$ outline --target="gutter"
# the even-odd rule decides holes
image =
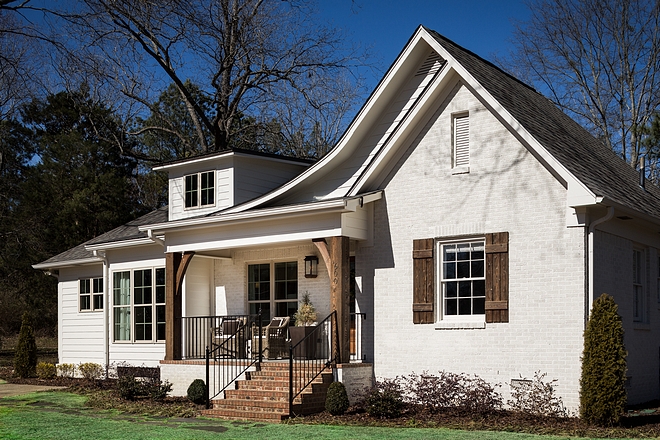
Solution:
[[[594,236],[596,226],[612,219],[614,215],[614,207],[610,205],[607,209],[607,214],[604,216],[591,222],[589,226],[587,238],[588,254],[587,270],[588,274],[588,290],[585,307],[585,329],[589,316],[591,307],[594,301]]]
[[[109,289],[109,271],[107,255],[104,251],[93,250],[93,255],[103,261],[103,274],[104,306],[104,320],[103,324],[104,332],[104,350],[106,378],[108,378],[108,374],[110,362],[110,355],[109,350],[110,346],[109,337],[109,314],[111,309],[111,305]]]

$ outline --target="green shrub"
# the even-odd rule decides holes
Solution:
[[[78,366],[78,370],[84,379],[90,380],[99,379],[103,376],[104,372],[103,368],[100,364],[94,363],[82,363]]]
[[[365,405],[368,415],[379,418],[395,418],[400,416],[404,407],[403,393],[398,379],[392,380],[385,380],[381,382],[377,382],[375,387],[368,393],[365,399]]]
[[[51,363],[39,362],[36,367],[36,371],[37,375],[40,379],[51,379],[55,377],[57,372],[55,365]]]
[[[187,390],[187,398],[196,404],[202,404],[206,402],[207,396],[207,392],[205,382],[201,379],[195,379],[190,385]]]
[[[14,366],[15,375],[22,378],[33,377],[36,375],[37,356],[37,349],[35,337],[33,332],[30,318],[27,311],[23,315],[19,338],[15,353]]]
[[[172,384],[167,381],[163,382],[152,379],[139,380],[132,376],[127,375],[119,378],[117,382],[117,390],[121,398],[125,400],[135,400],[139,398],[143,398],[148,397],[154,400],[163,400],[172,389]]]
[[[605,426],[611,426],[619,423],[620,419],[624,412],[627,399],[625,387],[626,371],[626,352],[624,347],[623,338],[624,333],[621,318],[618,313],[618,308],[613,298],[607,294],[603,294],[594,302],[590,317],[584,335],[584,349],[582,357],[582,372],[580,382],[580,416],[587,422]]]
[[[344,383],[339,382],[332,382],[329,387],[326,398],[325,408],[331,415],[341,415],[345,413],[349,406],[349,401]]]
[[[57,371],[60,376],[67,378],[73,378],[75,375],[76,366],[74,364],[68,363],[57,364]]]

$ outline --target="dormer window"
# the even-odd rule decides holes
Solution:
[[[187,175],[185,177],[185,208],[194,208],[214,205],[215,201],[214,196],[214,171],[207,171],[209,172],[204,172]]]

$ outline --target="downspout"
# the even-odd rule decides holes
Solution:
[[[163,240],[155,236],[152,229],[148,229],[147,231],[147,235],[149,239],[151,239],[154,243],[158,244],[163,247],[165,247],[165,244]]]
[[[103,251],[94,250],[93,253],[94,257],[101,258],[103,262],[103,283],[105,300],[104,311],[104,350],[106,379],[108,378],[110,359],[110,355],[109,350],[110,346],[110,342],[109,338],[110,334],[109,329],[109,316],[111,309],[111,305],[109,287],[109,272],[107,254]]]
[[[614,215],[614,207],[611,206],[607,208],[606,215],[590,223],[588,233],[588,291],[587,304],[585,304],[585,327],[590,314],[590,310],[594,300],[594,235],[596,226],[612,219]]]

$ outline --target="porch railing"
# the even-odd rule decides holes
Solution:
[[[301,339],[298,343],[289,345],[289,415],[294,416],[293,405],[294,399],[324,371],[337,363],[339,355],[339,337],[337,329],[337,312],[333,312],[316,326],[311,328],[309,333]]]
[[[366,313],[351,313],[350,316],[351,320],[350,335],[350,362],[360,362],[366,359],[365,358],[362,352],[362,326],[367,317]]]

